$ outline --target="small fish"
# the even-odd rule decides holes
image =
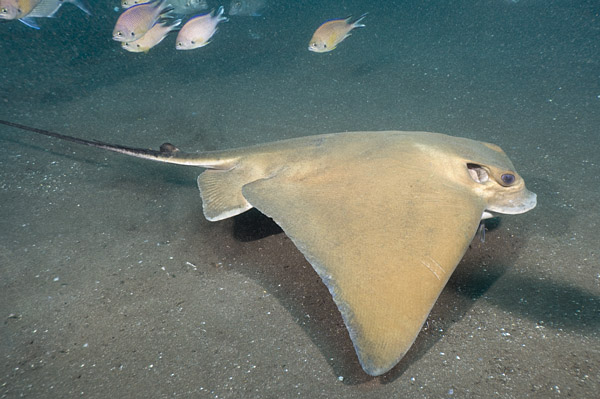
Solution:
[[[199,11],[205,10],[209,8],[207,0],[166,0],[167,6],[172,7],[173,11],[172,13],[176,15],[186,15],[193,14]],[[122,0],[121,5],[123,9],[126,9],[139,4],[144,4],[149,2],[149,0]]]
[[[221,6],[215,16],[214,10],[210,13],[192,18],[183,26],[178,34],[176,41],[176,50],[189,50],[205,46],[209,43],[210,38],[214,35],[217,30],[217,26],[220,22],[229,20],[223,16],[224,10],[223,6]]]
[[[113,31],[113,40],[124,42],[131,42],[140,38],[156,23],[158,19],[166,13],[163,13],[167,7],[167,3],[163,0],[158,0],[150,3],[140,4],[132,7],[124,11],[119,17]]]
[[[350,36],[350,31],[356,28],[366,26],[359,22],[366,17],[366,13],[353,22],[350,22],[351,18],[331,20],[324,23],[317,29],[310,40],[308,50],[319,53],[331,51],[335,49],[337,45],[349,36]]]
[[[121,46],[124,49],[131,52],[142,52],[147,53],[150,49],[158,44],[166,37],[168,33],[176,29],[181,22],[180,18],[170,25],[167,22],[157,23],[139,39],[132,42],[122,42]]]
[[[266,0],[233,0],[230,5],[229,16],[262,16],[263,11],[266,6]]]
[[[28,14],[24,18],[20,18],[19,21],[32,28],[39,29],[39,27],[34,18],[49,18],[55,15],[64,3],[72,3],[88,15],[92,15],[85,3],[81,0],[41,0],[41,2]]]
[[[4,19],[8,20],[19,19],[24,17],[30,13],[36,6],[38,6],[41,0],[0,0],[0,19]]]

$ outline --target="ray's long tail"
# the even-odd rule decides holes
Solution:
[[[131,147],[107,143],[96,140],[88,140],[62,134],[32,127],[4,120],[0,120],[0,124],[58,139],[114,152],[126,155],[149,160],[166,163],[200,167],[212,169],[230,169],[234,164],[237,159],[230,157],[226,157],[222,151],[198,153],[186,153],[181,151],[175,146],[169,143],[165,143],[161,145],[159,150],[154,150]]]

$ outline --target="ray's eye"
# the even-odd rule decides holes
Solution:
[[[512,185],[515,181],[516,180],[515,175],[514,175],[510,173],[506,173],[501,176],[502,182],[506,185]]]

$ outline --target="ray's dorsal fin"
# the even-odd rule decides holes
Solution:
[[[213,169],[229,169],[237,159],[219,156],[218,157],[217,152],[213,153],[208,152],[202,153],[187,153],[180,151],[175,145],[168,143],[163,143],[158,150],[145,149],[112,144],[96,140],[88,140],[62,134],[32,127],[4,120],[0,120],[0,124],[28,131],[49,137],[71,142],[81,145],[85,145],[126,155],[158,162],[191,166],[195,166]]]

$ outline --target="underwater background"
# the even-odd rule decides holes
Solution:
[[[530,190],[538,194],[538,207],[523,215],[502,217],[489,227],[484,243],[476,239],[438,300],[418,340],[398,366],[379,378],[368,377],[361,369],[339,312],[322,282],[295,246],[268,218],[254,211],[215,224],[205,220],[196,184],[198,169],[151,163],[62,142],[0,126],[0,397],[195,397],[226,398],[335,397],[358,398],[405,397],[594,398],[600,390],[600,204],[600,4],[596,1],[543,0],[281,1],[267,2],[260,16],[229,16],[205,48],[176,51],[174,32],[146,54],[125,52],[110,36],[121,11],[118,1],[89,0],[90,17],[71,4],[64,4],[54,18],[39,19],[39,31],[14,20],[0,23],[0,119],[80,137],[142,148],[156,148],[166,140],[187,151],[225,149],[314,134],[366,130],[418,130],[439,132],[498,144],[508,154]],[[364,25],[330,52],[318,54],[307,50],[314,29],[328,19],[366,14]]]

